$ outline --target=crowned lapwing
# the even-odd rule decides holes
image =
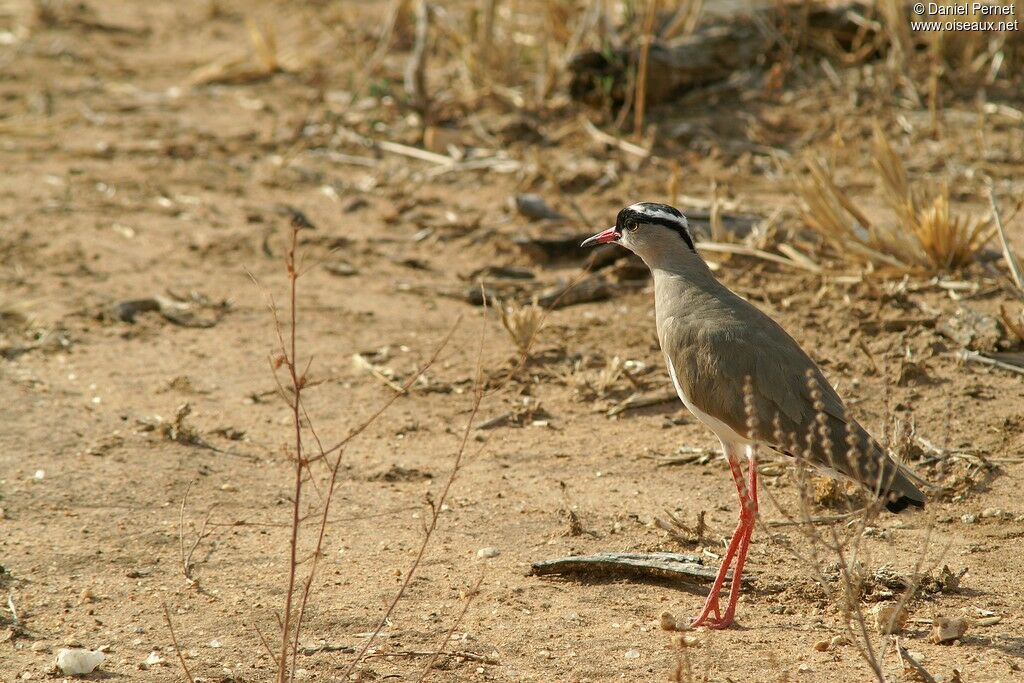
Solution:
[[[922,508],[926,498],[916,483],[922,481],[896,463],[850,414],[819,368],[779,324],[719,282],[698,253],[686,219],[679,210],[663,204],[644,202],[625,207],[617,214],[616,225],[584,241],[582,247],[615,242],[641,257],[653,274],[658,337],[675,390],[686,407],[719,438],[738,491],[741,506],[739,521],[704,607],[691,625],[724,628],[733,622],[742,573],[757,514],[757,469],[755,445],[762,445],[855,480],[871,491],[894,513],[910,506]],[[735,558],[729,601],[724,614],[720,611],[718,595]],[[746,478],[740,464],[744,454],[749,461]]]

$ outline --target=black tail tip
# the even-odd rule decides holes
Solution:
[[[909,507],[913,507],[918,509],[922,509],[926,506],[924,500],[916,499],[903,495],[895,496],[889,497],[886,503],[886,508],[893,513],[899,513]]]

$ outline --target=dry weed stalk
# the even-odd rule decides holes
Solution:
[[[499,304],[498,308],[504,325],[514,339],[519,338],[522,343],[516,342],[521,352],[519,365],[487,393],[483,364],[487,322],[485,297],[485,314],[482,319],[476,363],[472,404],[460,444],[454,456],[452,467],[437,499],[427,498],[431,508],[431,514],[425,526],[423,539],[409,568],[405,573],[403,581],[375,629],[340,677],[347,680],[365,657],[369,648],[383,629],[406,592],[424,557],[438,524],[439,518],[452,487],[463,466],[468,443],[484,398],[501,390],[507,383],[524,366],[533,343],[549,312],[534,304],[527,308],[533,309],[526,316],[529,320],[521,325],[511,324],[516,330],[533,329],[531,335],[514,333],[506,321],[507,310]],[[423,681],[449,641],[455,629],[462,620],[484,577],[482,576],[468,597],[462,610],[436,651],[432,655],[419,680]],[[571,282],[561,296],[577,284],[587,271],[583,271],[580,277]],[[477,450],[477,456],[487,444],[486,439]],[[336,450],[337,445],[326,452]]]
[[[184,674],[189,683],[196,683],[187,665],[176,637],[169,611],[167,604],[163,601],[162,605],[165,621],[169,631],[173,646],[178,658]]]
[[[273,320],[278,343],[277,354],[271,358],[271,369],[281,395],[290,407],[293,431],[293,442],[287,453],[295,466],[289,539],[289,557],[284,610],[281,620],[280,655],[271,654],[277,668],[276,680],[281,683],[293,680],[297,662],[299,639],[322,551],[330,509],[345,446],[374,422],[402,395],[411,387],[436,360],[458,326],[458,321],[438,345],[431,356],[398,392],[385,401],[373,414],[350,430],[346,436],[329,448],[325,448],[303,403],[303,389],[310,386],[308,379],[312,358],[301,368],[298,362],[297,334],[298,330],[298,280],[302,273],[297,258],[299,235],[305,224],[293,216],[291,223],[291,238],[285,261],[289,284],[289,306],[286,336],[276,303],[271,293],[261,287]],[[312,552],[305,560],[299,557],[301,528],[305,520],[301,508],[305,481],[313,482],[312,465],[322,463],[328,470],[328,488],[322,495],[319,524]],[[317,453],[310,457],[304,438],[305,430],[312,438]],[[307,562],[309,567],[299,589],[299,566]],[[283,367],[288,384],[287,391],[278,374]]]
[[[649,54],[654,37],[654,26],[659,4],[658,0],[648,0],[644,18],[641,39],[641,47],[637,69],[633,128],[634,134],[639,136],[643,134],[643,127],[646,108],[646,97],[648,74],[648,62]]]
[[[999,237],[1002,250],[1009,272],[1018,291],[1024,295],[1024,271],[1021,266],[1007,239],[1003,221],[996,202],[994,191],[990,184],[988,188],[988,197],[990,205],[992,219],[995,225],[995,229]]]
[[[442,640],[427,662],[418,680],[418,683],[425,681],[437,660],[444,651],[462,620],[463,620],[474,598],[478,595],[480,587],[486,574],[482,572],[472,588],[466,596],[462,608],[456,618],[444,635]]]
[[[404,72],[404,88],[412,105],[420,114],[423,128],[428,125],[429,111],[429,95],[426,77],[427,45],[429,35],[430,17],[430,8],[425,0],[417,0],[415,8],[416,23],[415,28],[415,42]]]
[[[207,529],[213,510],[213,506],[208,510],[195,539],[188,551],[186,553],[184,535],[184,518],[188,496],[194,481],[189,481],[183,496],[179,512],[179,546],[183,572],[186,582],[190,587],[195,585],[199,582],[193,577],[192,572],[194,566],[192,562],[192,556],[201,543],[212,531]]]
[[[483,317],[479,338],[472,404],[459,446],[454,457],[452,467],[437,499],[427,498],[431,508],[431,514],[425,528],[423,539],[409,568],[405,573],[403,581],[391,602],[373,632],[342,674],[341,679],[346,681],[365,656],[369,648],[383,629],[406,592],[423,559],[438,524],[439,518],[454,482],[462,468],[467,447],[484,397],[483,354],[485,346],[486,315]],[[439,653],[446,645],[450,636],[461,619],[461,615],[432,659],[420,680],[423,680]],[[486,440],[478,451],[486,445]],[[480,587],[478,583],[473,593]]]
[[[823,161],[811,160],[807,163],[808,176],[796,179],[803,203],[804,222],[825,238],[841,253],[864,263],[906,271],[917,270],[931,273],[955,270],[971,263],[994,233],[988,218],[955,215],[951,212],[948,186],[944,185],[938,189],[915,187],[909,181],[904,164],[895,152],[880,127],[875,125],[872,146],[873,163],[880,176],[882,193],[897,219],[879,224],[872,223],[849,196],[835,183],[832,173]]]
[[[859,460],[858,439],[851,428],[847,428],[846,445],[833,444],[820,388],[809,371],[807,381],[816,413],[814,425],[804,436],[783,433],[778,416],[772,421],[774,442],[788,445],[787,450],[794,456],[798,498],[797,514],[793,516],[784,509],[769,487],[762,488],[777,511],[793,526],[798,529],[804,541],[802,550],[788,543],[783,544],[826,592],[830,593],[830,570],[834,567],[838,572],[838,585],[834,597],[846,635],[879,683],[886,683],[883,659],[888,644],[884,634],[897,632],[896,621],[918,589],[930,547],[932,527],[929,527],[909,578],[908,584],[887,621],[873,625],[883,634],[881,643],[876,641],[863,605],[865,583],[869,576],[865,569],[869,562],[869,552],[864,543],[867,529],[876,526],[885,502],[879,497],[871,497],[863,508],[838,516],[845,524],[830,523],[819,527],[812,506],[815,495],[811,461],[806,456],[817,441],[835,471],[848,469]],[[755,424],[759,418],[749,397],[747,403],[748,425]],[[874,490],[885,491],[887,483],[880,472]],[[767,533],[767,526],[758,518],[758,525]],[[941,559],[942,550],[932,564]]]

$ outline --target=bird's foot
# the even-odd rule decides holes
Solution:
[[[714,630],[720,630],[728,628],[734,624],[734,617],[726,615],[728,616],[725,618],[703,619],[705,620],[695,619],[691,624],[691,628],[696,628],[702,626]]]
[[[722,621],[717,593],[711,593],[708,597],[700,614],[691,621],[690,628],[696,628],[702,626],[707,626],[711,628],[715,628],[714,624],[718,624]]]

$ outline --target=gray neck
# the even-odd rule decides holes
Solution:
[[[640,257],[651,270],[656,282],[660,279],[667,277],[681,278],[687,282],[697,285],[702,282],[709,281],[721,287],[703,259],[680,240],[674,240],[666,244],[659,245],[660,248],[641,253]]]
[[[651,268],[655,287],[655,302],[659,321],[666,316],[706,322],[710,318],[720,318],[723,311],[727,311],[738,297],[716,279],[707,265],[700,256],[687,249],[685,254],[676,253],[670,258],[653,257],[654,264],[648,263]]]

